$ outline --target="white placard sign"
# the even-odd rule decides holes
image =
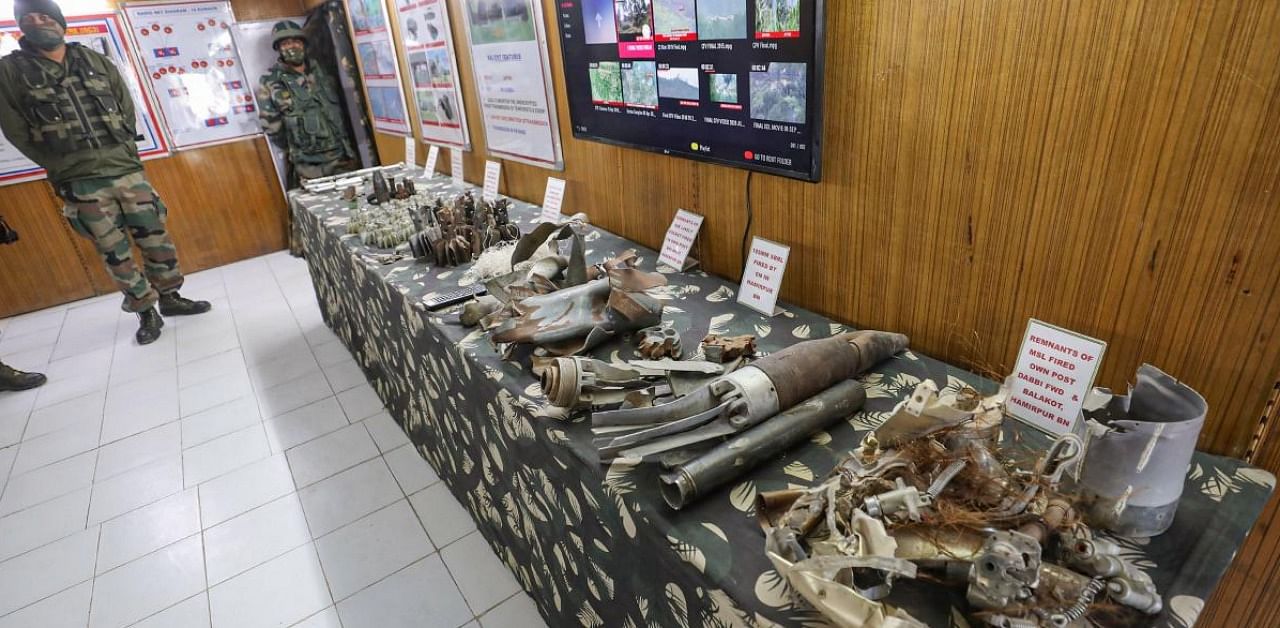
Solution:
[[[419,128],[424,142],[434,142],[460,148],[470,148],[465,109],[463,105],[448,9],[445,0],[396,0],[397,21],[405,54],[403,59],[410,77],[412,101],[418,114]]]
[[[486,145],[491,155],[549,168],[563,169],[561,144],[547,51],[542,2],[535,0],[461,0],[460,5],[464,16],[472,69],[481,111]]]
[[[417,146],[416,138],[411,135],[405,138],[405,163],[408,170],[411,174],[417,172],[417,162],[416,158]]]
[[[1106,347],[1106,343],[1035,319],[1030,319],[1020,350],[1016,368],[1009,380],[1013,384],[1006,405],[1008,414],[1032,426],[1055,435],[1073,431],[1086,395],[1090,391]]]
[[[424,171],[428,177],[434,177],[436,173],[436,167],[438,160],[440,150],[438,146],[432,145],[429,149]]]
[[[209,1],[126,3],[123,8],[152,93],[158,102],[174,146],[178,148],[191,148],[231,141],[260,133],[257,108],[254,95],[256,80],[246,76],[232,36],[235,21],[229,1]]]
[[[463,155],[461,149],[450,149],[451,157],[451,175],[454,183],[459,186],[465,186]]]
[[[497,199],[501,173],[501,164],[493,161],[487,161],[486,164],[483,188],[483,199],[493,201]]]
[[[563,204],[566,182],[562,179],[552,177],[548,177],[541,214],[540,222],[561,223],[561,209]]]
[[[658,262],[678,271],[684,270],[687,259],[697,237],[704,220],[703,216],[679,208],[666,234]]]
[[[136,144],[141,159],[145,160],[170,155],[159,121],[159,117],[151,101],[144,92],[135,63],[134,54],[126,45],[126,30],[121,19],[115,14],[103,13],[83,16],[67,15],[66,41],[77,43],[107,56],[121,74],[136,111],[135,128],[139,137]],[[45,178],[46,172],[26,157],[0,134],[0,186]],[[19,49],[20,29],[15,21],[0,21],[0,58]]]
[[[776,316],[779,311],[776,304],[789,255],[789,247],[756,237],[752,241],[750,251],[738,293],[737,302],[768,316]]]

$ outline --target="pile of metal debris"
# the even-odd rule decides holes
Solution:
[[[640,270],[637,266],[638,255],[632,250],[596,265],[588,266],[585,262],[583,239],[572,223],[561,225],[544,223],[518,241],[511,251],[511,264],[516,270],[484,282],[488,295],[467,304],[460,318],[464,325],[477,325],[492,333],[492,340],[498,344],[535,346],[552,355],[563,356],[585,352],[615,337],[659,324],[662,318],[663,304],[645,291],[665,285],[667,280],[660,274]],[[565,240],[572,241],[568,256],[560,252],[560,245]]]
[[[347,226],[347,233],[358,235],[365,245],[383,249],[394,249],[408,240],[416,230],[412,216],[415,200],[391,200],[386,203],[355,210],[351,213]]]
[[[900,334],[864,330],[818,340],[802,342],[747,364],[745,355],[754,351],[753,338],[707,339],[702,349],[726,364],[703,360],[646,360],[612,364],[586,358],[557,358],[534,365],[551,405],[566,409],[593,408],[591,423],[602,462],[622,458],[659,463],[666,469],[662,476],[664,497],[671,507],[678,509],[860,408],[866,397],[864,386],[853,378],[908,347],[908,339]],[[642,352],[678,355],[678,342],[669,333],[648,329],[637,337]]]
[[[1163,602],[1149,577],[1120,556],[1118,545],[1099,536],[1082,518],[1076,492],[1065,488],[1064,474],[1075,469],[1085,453],[1081,438],[1068,434],[1058,439],[1039,458],[1031,458],[1001,444],[1004,393],[984,398],[971,388],[941,395],[933,382],[925,381],[895,409],[892,416],[814,488],[760,494],[757,512],[766,531],[766,554],[794,589],[835,625],[909,627],[926,625],[887,600],[897,581],[914,580],[965,591],[971,618],[987,625],[1013,628],[1087,626],[1092,622],[1121,623],[1125,613],[1158,614]]]
[[[443,197],[436,197],[433,202],[416,207],[412,214],[417,233],[408,239],[411,251],[415,258],[425,260],[437,266],[452,267],[467,263],[478,257],[485,251],[504,242],[514,242],[520,238],[520,228],[509,219],[510,200],[500,199],[495,201],[477,200],[469,190],[447,202]]]

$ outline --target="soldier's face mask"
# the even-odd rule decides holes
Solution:
[[[20,28],[25,38],[29,39],[32,44],[39,49],[48,51],[56,49],[65,43],[65,31],[60,23],[45,15],[36,13],[23,15],[20,21]]]
[[[305,59],[305,46],[300,42],[286,41],[281,43],[279,51],[281,59],[286,63],[292,65],[298,65],[303,63]]]

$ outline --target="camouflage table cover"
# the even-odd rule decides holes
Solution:
[[[327,323],[351,350],[397,422],[476,521],[484,537],[534,599],[550,626],[824,626],[826,622],[794,597],[763,554],[764,537],[752,513],[757,492],[814,484],[925,377],[951,389],[967,383],[990,393],[993,382],[911,351],[887,362],[866,377],[869,398],[864,410],[680,512],[663,503],[654,469],[618,463],[602,467],[592,446],[588,422],[565,422],[538,415],[544,399],[534,377],[515,363],[503,362],[482,332],[460,326],[456,313],[430,314],[419,304],[430,294],[456,289],[466,279],[464,269],[441,269],[408,260],[383,265],[389,251],[371,249],[346,232],[348,210],[337,194],[292,193],[290,198],[302,232],[313,281]],[[1190,626],[1223,574],[1274,486],[1274,476],[1233,459],[1196,453],[1173,528],[1150,541],[1122,541],[1123,551],[1151,576],[1165,598],[1165,610],[1150,626]],[[691,349],[706,333],[757,335],[762,351],[775,351],[801,339],[826,337],[848,328],[796,307],[769,319],[736,304],[734,288],[722,279],[698,272],[667,275],[671,285],[657,291],[666,304],[665,315]],[[949,599],[932,590],[898,585],[891,600],[931,625],[966,625],[952,606],[963,606],[963,596]],[[586,237],[589,264],[635,247],[643,257],[642,268],[654,268],[656,253],[594,228]],[[517,201],[510,216],[527,231],[537,222],[538,207]],[[631,347],[617,341],[594,352],[599,358],[633,357]],[[418,185],[432,191],[458,193],[453,184],[440,177]]]

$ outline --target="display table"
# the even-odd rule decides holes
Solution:
[[[622,464],[601,465],[592,444],[589,421],[566,422],[539,416],[544,399],[535,378],[516,364],[503,362],[484,333],[459,325],[456,313],[430,314],[420,304],[425,296],[458,287],[466,268],[442,269],[406,260],[383,266],[378,259],[389,251],[371,249],[345,232],[348,210],[337,194],[290,194],[325,321],[351,350],[392,415],[456,497],[470,512],[486,540],[532,596],[550,626],[823,626],[822,618],[793,597],[763,553],[764,536],[752,513],[757,492],[809,486],[822,477],[923,378],[932,378],[942,387],[972,386],[993,393],[993,382],[911,351],[886,362],[866,377],[869,398],[863,411],[678,513],[664,505],[655,468]],[[1274,488],[1274,476],[1236,460],[1197,453],[1175,523],[1168,533],[1145,542],[1121,541],[1126,555],[1151,576],[1165,598],[1165,611],[1151,625],[1191,626]],[[803,339],[822,338],[848,328],[796,307],[770,319],[736,304],[734,287],[721,279],[697,272],[667,275],[670,285],[654,292],[666,301],[665,317],[681,335],[684,346],[693,349],[707,333],[756,335],[762,351],[775,351]],[[930,625],[949,625],[952,602],[932,589],[898,585],[890,599]],[[594,227],[586,237],[589,264],[634,248],[643,256],[642,268],[653,269],[656,253]],[[537,222],[538,208],[515,200],[511,218],[527,232]],[[616,341],[593,353],[601,359],[634,357],[631,346]],[[440,177],[418,185],[431,193],[460,191]]]

